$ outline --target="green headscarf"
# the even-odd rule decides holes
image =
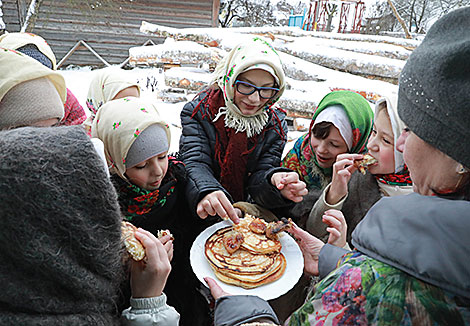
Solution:
[[[332,171],[332,168],[322,168],[318,163],[314,154],[311,149],[310,140],[314,123],[317,116],[324,110],[333,105],[341,105],[344,109],[350,121],[352,130],[353,138],[350,153],[363,153],[373,124],[373,112],[368,102],[360,95],[351,91],[334,91],[326,95],[320,102],[314,114],[310,125],[309,132],[298,139],[293,147],[286,156],[283,161],[283,166],[291,169],[297,172],[302,180],[306,182],[308,188],[315,187],[321,189],[329,183]]]

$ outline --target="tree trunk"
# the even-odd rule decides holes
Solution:
[[[406,38],[411,39],[412,37],[410,33],[407,28],[405,23],[398,13],[395,7],[391,1],[392,0],[387,0],[387,1],[391,7],[394,14],[394,15],[402,27],[405,33]]]
[[[26,17],[20,31],[23,32],[31,32],[33,31],[39,10],[40,7],[43,1],[44,0],[32,0],[29,7]]]

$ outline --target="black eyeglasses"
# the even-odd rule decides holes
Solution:
[[[258,87],[247,82],[236,80],[235,82],[235,86],[238,92],[244,95],[250,95],[257,91],[260,97],[261,98],[266,99],[270,99],[274,97],[279,91],[279,88],[267,87]]]

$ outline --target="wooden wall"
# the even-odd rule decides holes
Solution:
[[[150,39],[156,44],[164,42],[161,39],[144,34],[138,31],[143,20],[156,24],[179,28],[192,27],[216,27],[220,0],[98,0],[94,1],[74,0],[43,0],[33,33],[40,35],[50,44],[59,62],[78,41],[83,40],[110,64],[120,64],[128,58],[128,48],[135,46],[139,46]],[[25,0],[9,0],[3,2],[3,18],[8,32],[16,32],[20,30],[30,2]],[[80,48],[71,56],[67,60],[63,65],[92,65],[103,66],[102,62],[86,49]]]

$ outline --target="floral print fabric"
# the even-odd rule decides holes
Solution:
[[[437,287],[419,280],[389,265],[371,258],[357,251],[354,251],[345,255],[339,262],[339,267],[316,285],[315,291],[297,311],[293,314],[288,322],[289,326],[328,325],[465,325],[470,324],[470,307],[463,300]]]

